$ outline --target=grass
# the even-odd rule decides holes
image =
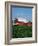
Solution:
[[[32,37],[32,26],[21,26],[15,25],[13,26],[12,27],[12,37],[15,38],[23,38],[28,37]]]

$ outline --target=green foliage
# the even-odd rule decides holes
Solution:
[[[15,38],[21,38],[28,37],[32,37],[32,26],[21,26],[15,25],[13,26],[12,27],[12,37]]]

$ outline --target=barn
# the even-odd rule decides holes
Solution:
[[[26,23],[17,21],[16,24],[17,25],[21,25],[28,26],[32,26],[32,22],[30,22]]]
[[[15,19],[13,22],[13,25],[21,25],[28,26],[32,26],[32,22],[30,22],[27,20],[23,18],[17,18],[19,19]]]

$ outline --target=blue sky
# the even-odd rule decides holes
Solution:
[[[12,18],[21,18],[19,17],[27,19],[28,21],[32,21],[32,8],[23,7],[19,7],[13,6],[11,10],[12,10]]]

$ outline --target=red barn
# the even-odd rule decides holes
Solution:
[[[17,21],[16,24],[17,25],[23,25],[28,26],[32,26],[32,22],[30,22],[26,23]]]

